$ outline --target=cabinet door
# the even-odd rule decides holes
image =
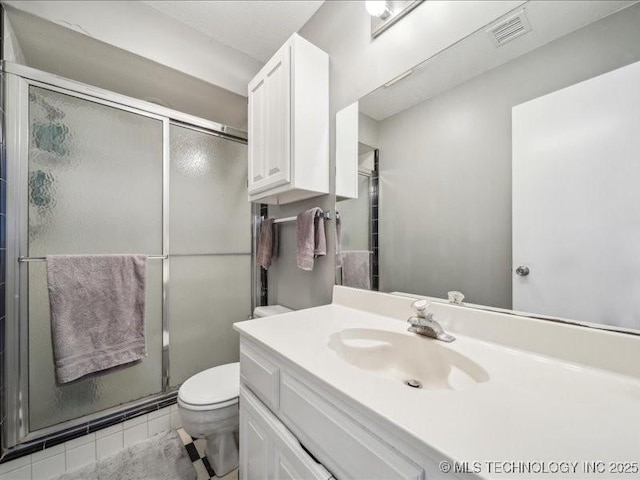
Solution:
[[[248,187],[249,193],[256,193],[289,183],[291,178],[290,174],[291,100],[291,71],[290,66],[291,46],[287,43],[271,59],[249,85],[249,183]]]
[[[240,472],[242,480],[266,479],[273,480],[329,480],[331,476],[324,467],[315,461],[301,446],[295,437],[286,428],[255,396],[242,385],[240,396]]]
[[[298,446],[291,449],[285,444],[281,444],[276,447],[275,454],[274,470],[272,477],[275,480],[326,480],[332,478],[328,472],[318,464],[315,464],[307,454]]]
[[[264,424],[252,409],[247,409],[241,399],[240,418],[239,444],[240,464],[239,472],[241,480],[268,480],[270,468],[269,466],[273,448]]]

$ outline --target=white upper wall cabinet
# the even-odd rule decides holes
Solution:
[[[248,85],[249,154],[248,177],[248,187],[249,201],[273,204],[285,204],[328,193],[329,189],[329,96],[328,55],[295,33],[267,63]]]
[[[358,141],[359,121],[358,102],[356,102],[343,109],[336,114],[336,194],[339,200],[349,198],[358,198]]]

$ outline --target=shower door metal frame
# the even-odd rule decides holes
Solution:
[[[7,342],[5,356],[6,413],[3,447],[10,448],[25,442],[47,437],[63,429],[74,427],[100,418],[110,413],[120,411],[171,393],[169,382],[169,331],[168,306],[170,273],[169,268],[169,218],[170,144],[169,127],[173,123],[241,143],[247,144],[246,132],[211,121],[77,82],[21,65],[3,62],[6,93],[6,153],[8,177],[7,187],[6,310],[6,339],[16,339],[20,342]],[[27,263],[18,262],[19,256],[27,256],[28,244],[28,182],[29,114],[28,94],[32,85],[95,103],[151,118],[162,122],[162,252],[163,258],[162,277],[162,367],[161,390],[147,397],[35,431],[29,431],[29,381],[28,294],[20,295],[27,290]],[[255,248],[251,250],[251,309],[255,308]],[[248,226],[252,233],[255,228],[251,219]],[[255,219],[255,205],[250,218]]]

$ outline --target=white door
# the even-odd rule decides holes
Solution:
[[[625,327],[640,326],[640,62],[594,78],[517,106],[513,108],[513,306],[516,310]],[[523,277],[516,272],[519,266],[527,266],[529,274]]]
[[[290,179],[290,118],[291,90],[290,67],[291,47],[286,43],[249,84],[249,105],[248,109],[249,133],[249,193],[256,193],[288,183]]]

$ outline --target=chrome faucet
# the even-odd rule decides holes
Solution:
[[[433,319],[433,313],[425,311],[431,303],[429,301],[422,299],[424,300],[417,300],[412,303],[412,308],[417,312],[406,320],[412,325],[408,329],[408,331],[449,343],[455,340],[455,337],[444,332],[443,328],[438,322]]]

